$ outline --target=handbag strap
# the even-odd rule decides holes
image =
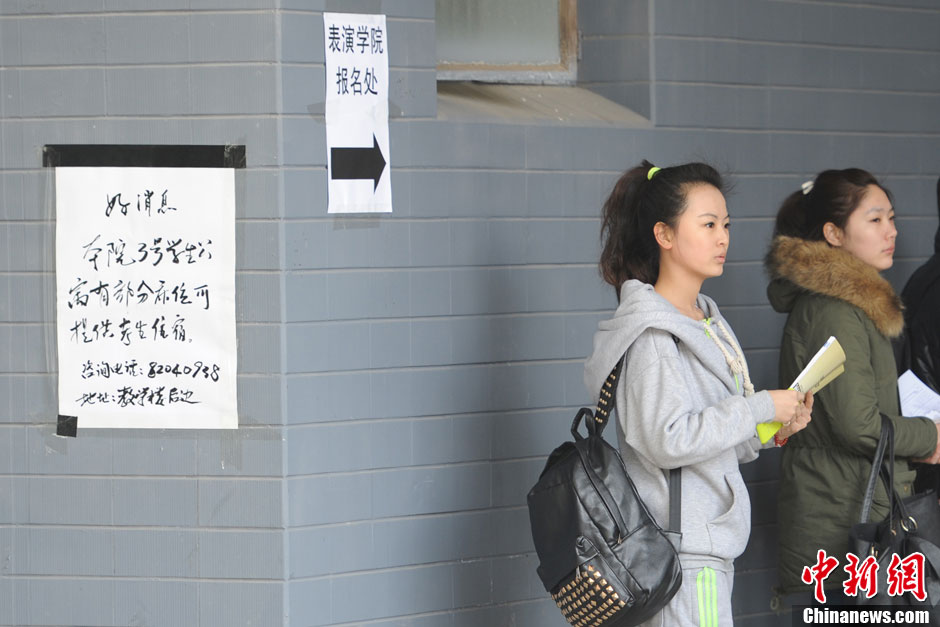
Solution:
[[[592,420],[588,420],[589,433],[600,435],[606,425],[611,413],[616,407],[616,389],[618,376],[622,376],[626,366],[626,354],[624,354],[612,370],[601,387],[598,403]],[[681,528],[681,468],[669,469],[668,476],[669,504],[669,515],[668,530],[679,533]],[[577,437],[576,430],[573,426],[573,431]],[[674,339],[678,345],[678,339],[673,336]]]
[[[901,496],[897,494],[894,483],[895,454],[894,439],[894,428],[890,418],[882,413],[881,418],[881,433],[877,447],[873,456],[872,467],[867,484],[860,515],[860,522],[864,523],[868,521],[878,477],[880,476],[885,486],[889,501],[889,512],[888,517],[891,528],[894,528],[894,519],[906,520],[908,515]],[[884,460],[887,452],[888,459]]]
[[[859,522],[867,523],[874,495],[875,487],[882,468],[885,450],[889,437],[887,432],[890,426],[883,418],[880,437],[873,457],[872,466],[867,483],[862,505]]]

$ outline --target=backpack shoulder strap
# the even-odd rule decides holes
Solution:
[[[594,416],[597,435],[600,435],[609,419],[612,410],[616,408],[616,392],[618,377],[623,377],[626,367],[626,352],[608,375],[601,388]],[[681,468],[669,469],[668,476],[669,504],[669,517],[668,530],[679,533],[681,528]],[[673,334],[673,339],[678,347],[679,339]]]

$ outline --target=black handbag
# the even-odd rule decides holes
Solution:
[[[581,407],[570,428],[575,441],[565,442],[551,453],[537,483],[528,493],[527,501],[534,543],[539,558],[538,575],[568,623],[579,626],[630,627],[644,622],[665,606],[681,586],[681,570],[677,550],[680,538],[681,469],[674,469],[669,472],[670,512],[669,531],[664,531],[650,515],[627,472],[619,452],[601,437],[614,405],[618,364],[605,381],[596,411]],[[582,420],[586,426],[588,437],[583,437],[578,430]]]
[[[873,555],[878,565],[876,594],[870,598],[860,589],[854,600],[857,605],[898,605],[930,610],[930,625],[940,626],[940,537],[940,506],[936,492],[931,491],[902,500],[894,488],[894,439],[893,424],[889,418],[882,416],[882,431],[873,459],[872,469],[867,483],[859,522],[849,529],[849,549],[861,561]],[[923,580],[926,599],[920,602],[910,591],[896,597],[889,594],[888,572],[893,556],[902,559],[918,551],[924,555]],[[882,522],[874,523],[868,520],[879,475],[885,484],[889,499],[889,514]]]

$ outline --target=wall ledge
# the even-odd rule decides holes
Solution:
[[[585,88],[572,86],[498,84],[472,82],[437,81],[437,119],[449,121],[574,126],[605,126],[631,128],[652,128],[651,122],[641,115]]]

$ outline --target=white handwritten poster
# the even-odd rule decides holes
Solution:
[[[236,392],[234,171],[230,168],[86,167],[57,167],[56,172],[56,271],[59,414],[77,417],[78,428],[238,428]]]

